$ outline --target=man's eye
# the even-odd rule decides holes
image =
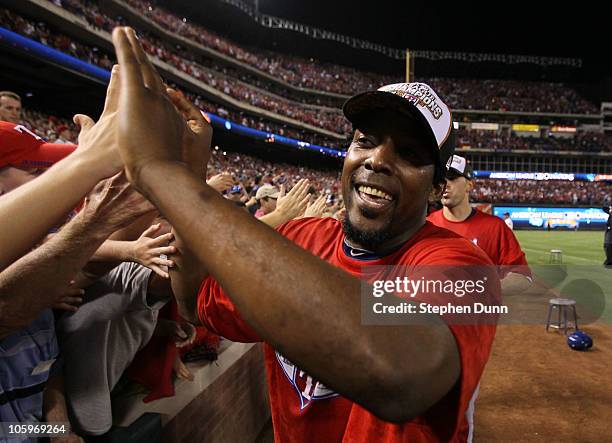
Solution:
[[[371,140],[365,137],[359,137],[357,141],[360,145],[371,145],[373,144]]]

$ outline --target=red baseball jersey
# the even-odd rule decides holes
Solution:
[[[468,409],[488,358],[495,333],[496,324],[476,325],[449,325],[459,350],[461,369],[460,379],[447,395],[423,415],[403,424],[396,424],[384,421],[315,380],[270,346],[264,343],[264,354],[275,438],[277,442],[409,442],[413,443],[434,442],[466,442],[471,429]],[[387,256],[367,261],[366,265],[491,265],[489,258],[476,246],[455,234],[426,223],[412,238],[397,251]],[[344,236],[340,222],[330,218],[307,218],[292,221],[280,227],[279,232],[303,248],[351,274],[359,276],[365,261],[347,256],[343,249]],[[231,340],[241,342],[261,341],[257,334],[241,317],[235,306],[213,278],[208,278],[202,284],[198,297],[198,312],[201,323],[214,332]]]
[[[77,147],[72,144],[63,144],[47,143],[40,137],[22,125],[16,125],[10,122],[0,121],[0,168],[12,164],[32,168],[47,168],[72,153]]]
[[[443,213],[443,209],[433,212],[428,216],[428,220],[437,226],[447,229],[470,241],[482,249],[488,255],[495,265],[504,266],[504,273],[512,271],[531,276],[525,256],[516,237],[501,218],[487,214],[473,207],[470,217],[463,221],[457,222],[446,219]]]

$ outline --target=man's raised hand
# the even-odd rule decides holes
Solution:
[[[140,173],[149,164],[157,162],[182,162],[182,143],[186,126],[184,119],[179,113],[167,94],[161,79],[146,56],[132,28],[118,27],[113,30],[113,40],[120,68],[120,86],[118,115],[119,121],[117,138],[121,157],[125,166],[128,178],[138,189]]]
[[[98,121],[94,122],[92,118],[83,114],[76,114],[73,119],[74,123],[80,126],[80,132],[78,136],[78,148],[76,154],[91,160],[92,165],[96,168],[94,173],[98,174],[99,178],[104,178],[112,176],[121,170],[123,166],[117,144],[117,131],[118,127],[117,114],[119,99],[119,68],[116,64],[112,69],[111,76],[107,91],[104,109]]]
[[[325,210],[326,206],[327,199],[325,195],[321,195],[313,202],[308,204],[308,206],[305,211],[303,217],[312,217],[321,218]]]
[[[227,190],[231,189],[234,184],[234,181],[230,173],[221,173],[213,176],[207,180],[207,184],[218,192],[222,193]]]
[[[98,223],[102,223],[106,225],[110,232],[114,232],[129,225],[143,215],[155,210],[154,206],[135,190],[126,179],[123,171],[111,178],[101,181],[92,191],[86,199],[85,205],[79,216]]]
[[[187,131],[185,129],[182,144],[182,156],[183,160],[189,167],[193,171],[200,177],[205,177],[206,166],[211,156],[212,126],[204,117],[201,111],[192,104],[181,92],[170,88],[165,89],[171,101],[182,115],[187,125]]]
[[[281,191],[277,201],[276,211],[283,215],[284,220],[287,221],[302,215],[308,204],[310,198],[308,191],[310,185],[308,179],[300,179],[297,183],[285,196],[284,185],[281,187]]]

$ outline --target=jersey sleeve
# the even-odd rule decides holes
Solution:
[[[261,341],[258,335],[242,318],[237,309],[217,282],[211,276],[203,281],[198,294],[197,307],[198,316],[201,324],[209,330],[232,341],[246,343],[257,342]]]
[[[533,276],[527,262],[525,255],[513,231],[504,223],[499,223],[500,230],[499,237],[500,242],[499,249],[499,264],[501,267],[500,273],[502,278],[511,272],[522,274],[530,278]]]

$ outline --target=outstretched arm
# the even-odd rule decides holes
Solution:
[[[178,306],[178,310],[181,317],[190,322],[196,324],[200,323],[197,312],[197,300],[198,292],[202,282],[208,275],[205,265],[203,265],[186,242],[184,242],[178,234],[174,233],[175,240],[173,246],[175,247],[176,253],[172,256],[175,266],[169,270],[172,290]]]
[[[76,115],[74,120],[82,126],[79,136],[79,148],[72,154],[52,167],[41,176],[0,198],[0,270],[5,268],[39,242],[53,225],[59,223],[100,180],[116,173],[122,168],[114,136],[116,132],[110,129],[116,125],[116,113],[118,101],[118,69],[114,67],[108,89],[104,111],[97,123],[83,115]]]
[[[159,256],[164,255],[168,255],[174,252],[173,248],[167,245],[172,238],[172,233],[167,233],[154,237],[154,234],[160,230],[161,224],[154,224],[148,228],[141,234],[137,240],[130,241],[112,240],[106,240],[94,254],[91,259],[92,261],[105,262],[110,262],[116,264],[127,261],[136,262],[151,269],[158,275],[163,278],[169,278],[166,268],[174,266],[172,261]]]
[[[122,174],[100,183],[93,192],[81,213],[70,222],[64,229],[45,244],[15,262],[0,274],[0,337],[7,335],[30,324],[43,310],[52,306],[62,291],[69,286],[70,282],[81,269],[104,240],[113,232],[123,227],[145,212],[152,211],[153,207],[129,186]]]
[[[369,409],[381,418],[391,421],[405,421],[422,413],[446,395],[458,380],[460,369],[457,347],[448,327],[436,316],[422,318],[421,326],[366,327],[361,324],[360,299],[361,281],[298,247],[226,200],[185,167],[181,160],[181,142],[186,127],[166,95],[161,81],[148,61],[132,30],[120,27],[112,33],[121,67],[120,129],[118,141],[129,178],[163,213],[182,239],[187,242],[198,258],[223,287],[248,323],[272,346],[318,380]]]

